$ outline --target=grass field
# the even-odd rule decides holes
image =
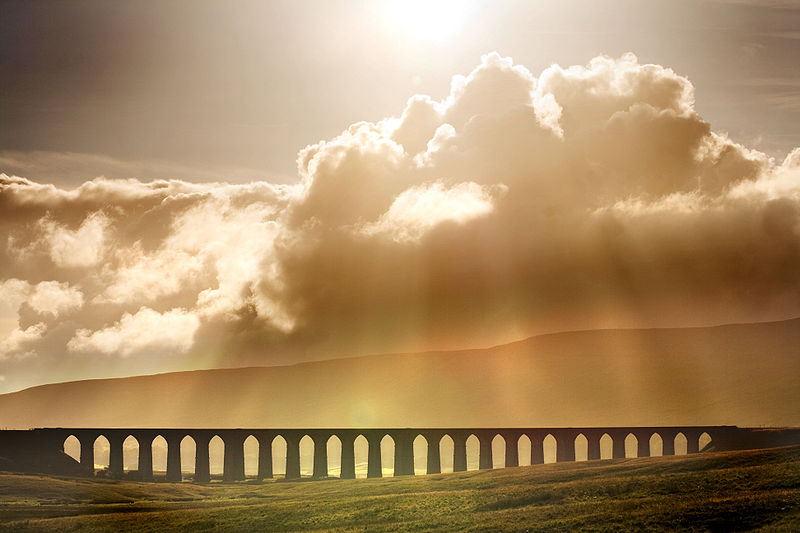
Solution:
[[[400,478],[287,482],[275,481],[209,485],[121,482],[97,479],[76,479],[0,473],[0,530],[7,531],[424,531],[600,531],[612,530],[695,531],[800,531],[800,446],[768,450],[712,453],[689,456],[595,461]]]

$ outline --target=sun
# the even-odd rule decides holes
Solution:
[[[450,37],[458,31],[462,25],[470,7],[469,2],[456,0],[390,0],[388,4],[388,14],[394,23],[406,30],[417,40],[434,41],[443,41]]]

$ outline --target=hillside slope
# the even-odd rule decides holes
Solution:
[[[228,427],[445,426],[526,426],[715,424],[800,426],[800,319],[787,321],[702,328],[586,331],[537,336],[518,342],[480,350],[382,355],[299,364],[292,366],[209,370],[52,384],[0,396],[0,426],[11,428],[51,426]]]

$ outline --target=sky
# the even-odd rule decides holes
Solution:
[[[157,2],[3,2],[0,6],[0,377],[0,393],[55,381],[203,368],[278,364],[359,354],[491,346],[546,332],[604,327],[688,326],[800,317],[800,6],[788,1],[428,2]]]

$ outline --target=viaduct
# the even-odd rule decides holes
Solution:
[[[530,465],[544,463],[544,440],[550,436],[556,442],[556,462],[576,461],[576,439],[585,438],[587,460],[601,459],[601,438],[611,439],[612,458],[625,458],[625,439],[630,435],[637,437],[637,457],[650,456],[650,440],[656,434],[662,439],[662,455],[674,455],[676,438],[684,437],[688,454],[699,452],[700,437],[704,434],[715,450],[759,448],[800,442],[800,430],[771,430],[722,426],[677,426],[671,427],[507,428],[460,428],[314,429],[195,429],[47,428],[0,431],[0,458],[17,465],[17,470],[64,474],[64,461],[72,462],[71,474],[94,475],[94,442],[102,436],[110,444],[109,473],[112,477],[123,477],[123,442],[131,436],[139,443],[138,476],[145,481],[153,480],[152,442],[160,435],[167,443],[166,480],[176,482],[181,480],[181,442],[188,437],[196,443],[194,481],[210,482],[209,443],[217,435],[224,443],[224,481],[244,480],[244,441],[251,436],[258,440],[259,448],[257,478],[273,478],[272,441],[281,436],[286,442],[286,479],[300,479],[300,440],[307,436],[314,442],[313,478],[328,477],[327,442],[334,436],[341,442],[341,478],[355,478],[355,440],[363,435],[368,444],[367,477],[382,477],[381,442],[388,435],[394,442],[394,476],[414,475],[414,440],[421,436],[427,443],[427,474],[441,473],[440,442],[448,435],[453,441],[453,471],[467,470],[467,439],[474,435],[479,441],[479,469],[493,468],[492,441],[498,434],[505,442],[505,467],[519,466],[518,440],[526,435],[531,441]],[[64,454],[64,443],[71,435],[80,441],[80,463]]]

